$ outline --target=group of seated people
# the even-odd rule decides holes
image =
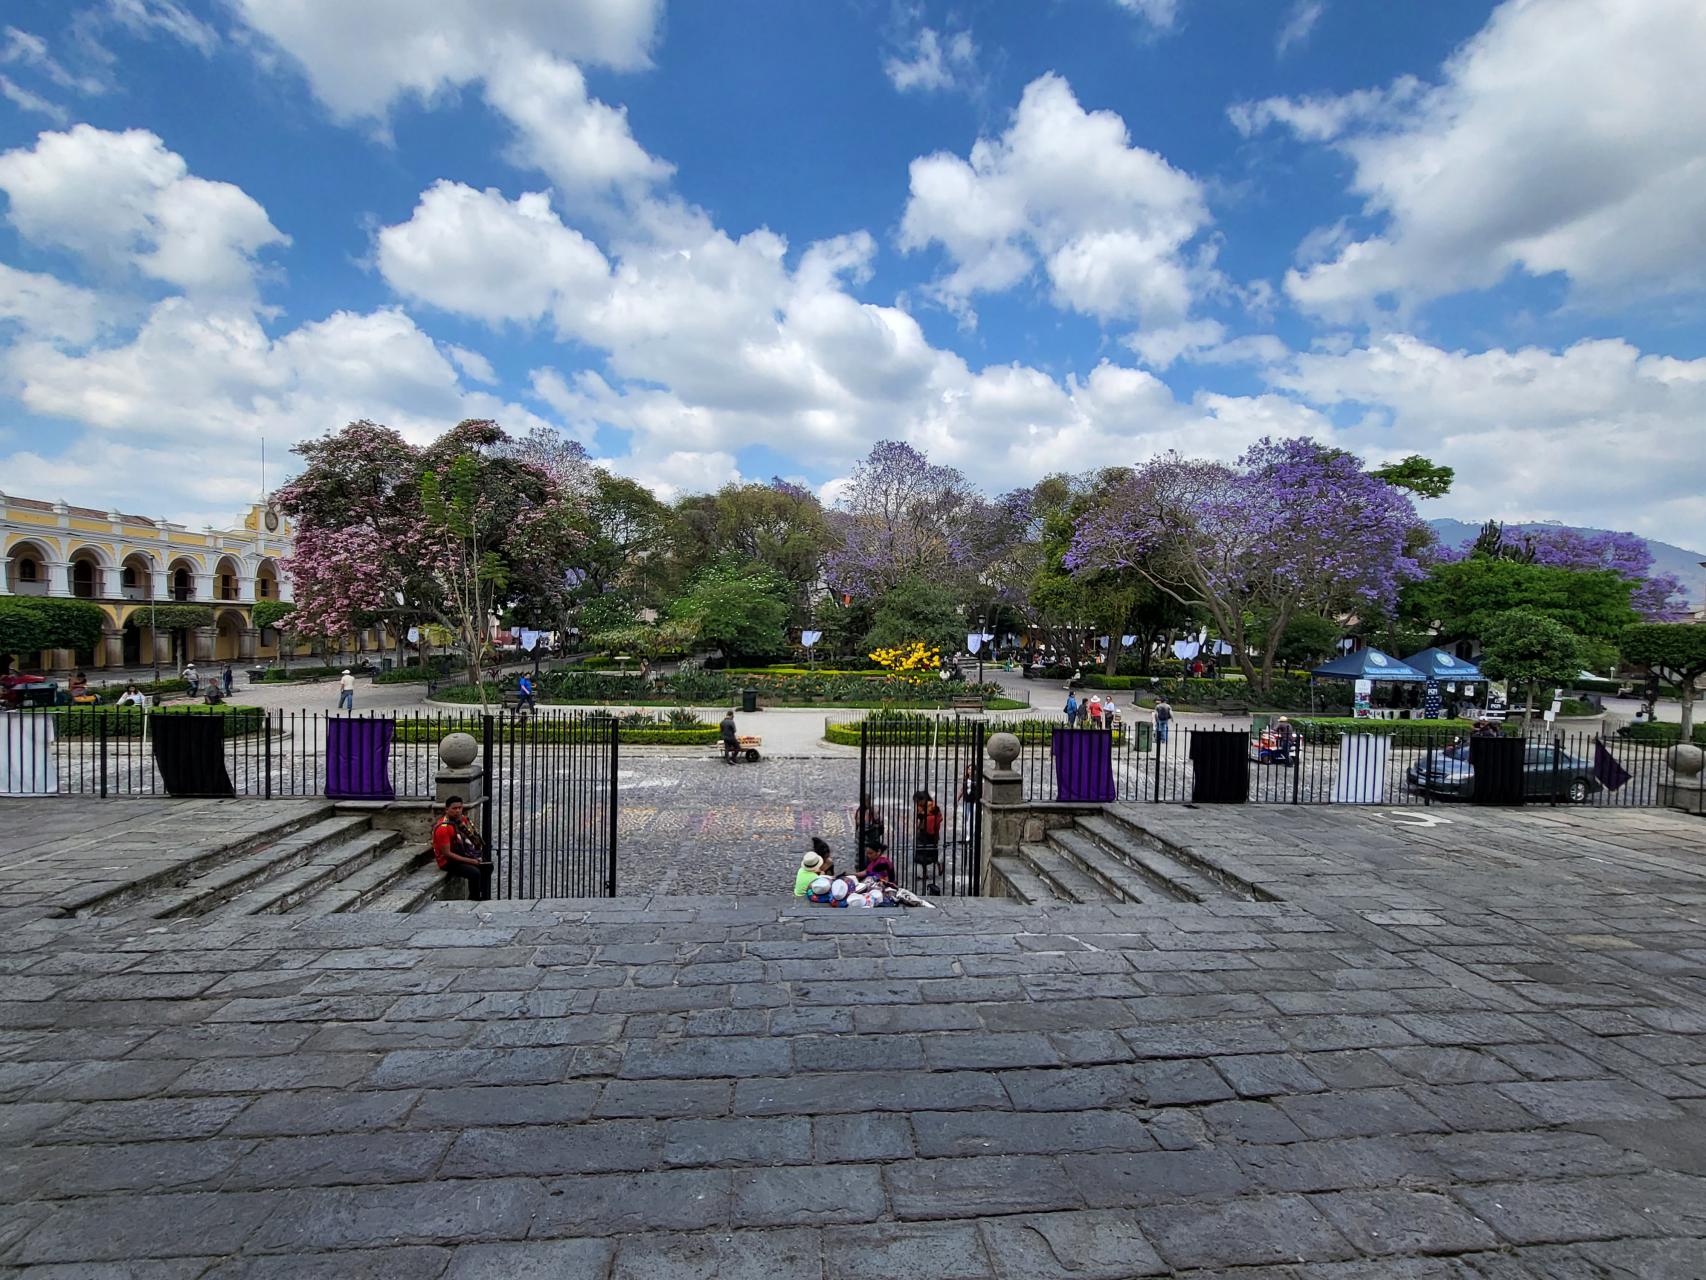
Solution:
[[[919,900],[899,886],[894,867],[884,848],[861,850],[855,871],[837,875],[831,848],[821,837],[812,837],[812,850],[804,855],[796,873],[794,895],[814,903],[839,907],[872,907],[916,904]]]

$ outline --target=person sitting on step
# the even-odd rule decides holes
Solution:
[[[463,798],[452,796],[446,800],[444,813],[433,832],[432,848],[436,864],[449,875],[468,880],[470,900],[489,901],[493,862],[485,857],[485,842],[468,821]]]

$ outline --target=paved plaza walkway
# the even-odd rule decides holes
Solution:
[[[935,911],[854,912],[798,906],[780,894],[440,906],[417,916],[274,917],[223,925],[0,916],[0,1276],[564,1278],[1235,1277],[1247,1280],[1699,1279],[1706,1239],[1706,823],[1652,811],[1414,811],[1143,809],[1159,837],[1236,867],[1281,901],[1107,907],[950,903]]]

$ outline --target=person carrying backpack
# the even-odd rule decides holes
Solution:
[[[1079,714],[1079,704],[1077,698],[1069,689],[1064,711],[1069,729],[1076,726]]]
[[[1170,723],[1173,716],[1173,710],[1168,702],[1163,698],[1155,703],[1154,718],[1156,739],[1157,745],[1163,745],[1167,742]]]
[[[913,862],[920,875],[925,893],[939,893],[941,889],[939,875],[940,843],[943,820],[942,810],[927,790],[920,790],[914,793],[914,827]]]

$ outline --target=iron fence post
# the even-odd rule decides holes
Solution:
[[[482,817],[482,833],[486,841],[488,856],[493,858],[497,857],[498,835],[494,825],[493,795],[495,788],[494,765],[494,720],[490,712],[482,712],[482,771],[483,791],[481,803]]]
[[[617,897],[618,775],[619,753],[619,734],[616,720],[608,721],[610,737],[608,795],[608,831],[606,896],[612,898]]]
[[[264,712],[263,729],[263,797],[269,801],[272,797],[272,747],[271,714],[269,709]]]
[[[108,798],[108,726],[107,715],[104,709],[98,714],[99,736],[99,794],[102,799]]]

